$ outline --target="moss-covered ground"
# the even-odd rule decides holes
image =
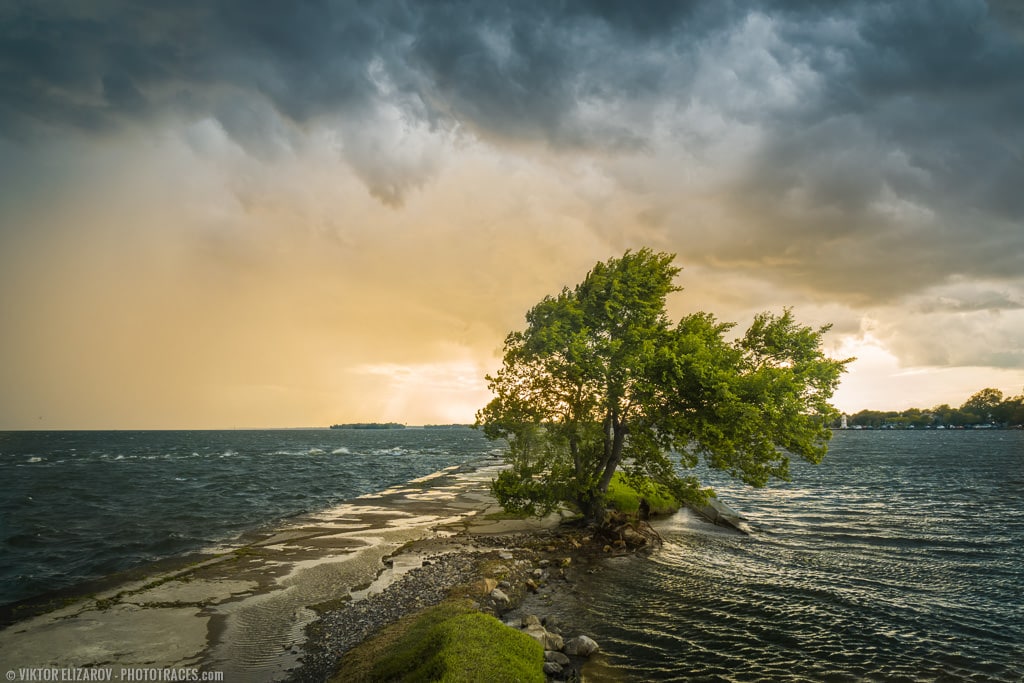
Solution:
[[[482,681],[496,682],[543,682],[544,651],[538,642],[526,634],[506,626],[492,616],[479,612],[468,600],[448,600],[392,624],[345,655],[339,672],[333,679],[334,683],[353,683],[357,681],[389,681],[467,683]]]
[[[621,512],[632,515],[638,512],[641,499],[645,499],[650,507],[650,514],[663,515],[670,514],[678,510],[679,506],[668,490],[662,485],[649,481],[645,482],[644,491],[640,491],[629,483],[622,473],[616,472],[610,482],[606,498],[608,505]]]

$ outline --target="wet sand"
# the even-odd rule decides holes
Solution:
[[[293,519],[280,528],[240,547],[203,557],[187,565],[161,569],[81,597],[57,609],[18,621],[0,632],[0,660],[10,669],[45,667],[102,667],[193,668],[224,673],[224,680],[269,681],[286,679],[298,670],[308,627],[319,615],[312,607],[331,603],[358,602],[381,591],[436,553],[451,552],[462,532],[471,531],[473,536],[535,531],[557,525],[562,519],[556,515],[543,520],[496,520],[488,516],[501,510],[487,488],[501,465],[496,461],[482,467],[456,466],[385,491],[356,499],[329,510]],[[398,552],[416,542],[415,551]]]

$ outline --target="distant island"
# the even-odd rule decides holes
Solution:
[[[347,423],[330,425],[330,429],[380,430],[403,429],[410,429],[407,425],[393,422],[383,423],[374,423]],[[471,424],[462,424],[454,423],[452,424],[428,424],[421,427],[410,427],[414,429],[440,430],[461,429],[471,429],[475,426]]]
[[[390,422],[388,423],[356,423],[334,424],[330,426],[330,429],[346,429],[369,430],[379,430],[402,429],[407,427],[403,424]]]

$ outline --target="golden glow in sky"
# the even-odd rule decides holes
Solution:
[[[0,114],[0,428],[200,428],[313,426],[357,421],[468,422],[488,398],[483,375],[498,368],[503,339],[539,299],[580,281],[594,263],[644,246],[677,253],[682,290],[669,301],[673,316],[703,309],[744,326],[758,311],[791,306],[801,323],[834,325],[827,342],[835,357],[857,356],[834,402],[845,411],[957,404],[987,385],[1015,395],[1024,387],[1024,166],[1022,162],[1024,45],[1017,15],[998,3],[966,3],[945,15],[894,2],[887,11],[832,5],[788,11],[680,3],[676,9],[642,7],[627,18],[609,10],[540,5],[451,14],[443,3],[349,7],[321,16],[282,4],[239,13],[224,6],[130,13],[99,9],[23,7],[0,12],[0,65],[10,77]],[[960,44],[961,75],[953,78],[937,45]]]

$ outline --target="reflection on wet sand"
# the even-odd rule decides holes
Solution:
[[[472,526],[475,533],[501,533],[511,525],[528,526],[542,522],[486,520],[484,513],[498,509],[486,486],[500,465],[452,467],[379,493],[363,496],[328,510],[302,516],[250,543],[168,571],[159,572],[77,600],[57,610],[21,621],[0,632],[0,657],[10,668],[35,667],[143,666],[153,668],[195,667],[224,673],[227,680],[276,681],[297,665],[305,628],[317,615],[309,606],[340,599],[360,599],[381,589],[423,561],[419,553],[385,560],[410,541],[446,537]]]

